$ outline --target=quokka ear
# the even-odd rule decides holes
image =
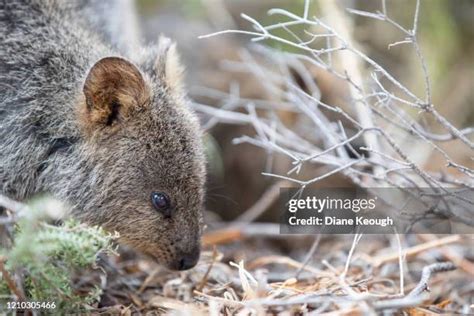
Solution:
[[[96,62],[90,70],[86,78],[83,88],[83,93],[85,97],[85,106],[81,112],[85,124],[91,127],[99,125],[105,126],[109,126],[118,121],[127,117],[134,109],[142,106],[146,103],[150,96],[150,91],[141,73],[135,65],[125,59],[118,57],[106,57]]]
[[[181,93],[184,91],[183,86],[183,78],[184,68],[181,63],[179,55],[176,48],[176,44],[168,38],[164,36],[160,36],[158,44],[158,56],[155,62],[155,71],[158,76],[168,87],[176,92]]]

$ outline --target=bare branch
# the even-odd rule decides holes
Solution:
[[[428,284],[429,280],[433,274],[441,272],[451,271],[456,269],[456,266],[451,262],[442,262],[438,263],[432,264],[423,268],[422,275],[420,280],[418,284],[408,295],[408,297],[414,297],[419,295],[423,292],[429,289]]]

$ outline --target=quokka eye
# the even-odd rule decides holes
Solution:
[[[155,209],[165,215],[165,217],[170,217],[171,215],[171,205],[169,197],[165,193],[161,192],[152,192],[151,197],[151,201]]]

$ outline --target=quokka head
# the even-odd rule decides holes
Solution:
[[[74,207],[75,215],[90,223],[102,225],[105,229],[119,232],[121,241],[151,256],[170,269],[181,270],[192,268],[199,259],[203,196],[204,192],[205,164],[198,121],[189,108],[181,82],[181,70],[174,44],[162,37],[152,59],[146,56],[135,64],[121,57],[107,57],[96,61],[85,76],[76,115],[81,135],[80,145],[75,151],[79,162],[69,164],[81,177],[68,172],[70,181],[79,182],[65,187],[76,187],[75,192],[64,194]]]

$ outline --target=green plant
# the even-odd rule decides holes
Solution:
[[[79,293],[73,286],[72,277],[94,266],[99,252],[113,252],[112,243],[114,236],[97,227],[91,227],[72,219],[67,219],[58,227],[47,222],[50,218],[61,217],[60,205],[56,203],[51,203],[51,199],[42,198],[34,201],[24,210],[16,223],[13,236],[13,246],[9,249],[1,248],[0,253],[4,262],[4,270],[11,275],[15,273],[22,275],[22,285],[26,301],[41,302],[55,302],[54,312],[69,312],[83,310],[92,303],[96,302],[101,294],[101,289],[96,286],[85,292]],[[5,297],[11,297],[12,291],[3,275],[0,284],[0,296]],[[3,309],[8,305],[2,304]],[[11,298],[4,301],[13,301]]]

